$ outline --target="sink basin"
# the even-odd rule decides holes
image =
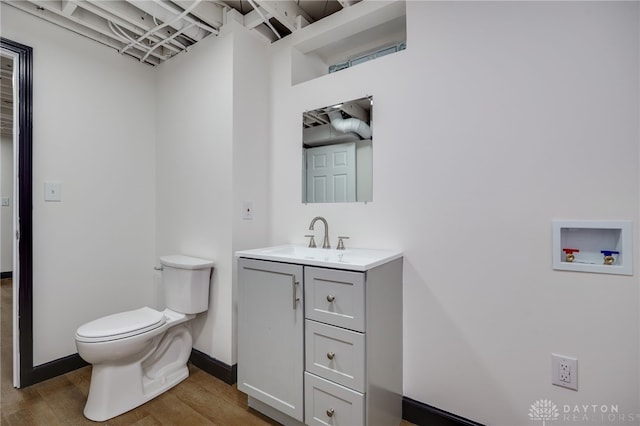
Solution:
[[[238,257],[241,257],[299,264],[360,271],[365,271],[379,265],[398,258],[402,256],[402,252],[391,250],[367,249],[351,248],[344,250],[313,248],[297,245],[284,245],[278,246],[239,251],[234,254]]]

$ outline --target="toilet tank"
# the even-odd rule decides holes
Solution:
[[[212,261],[183,255],[169,255],[160,257],[160,262],[162,266],[162,279],[165,291],[165,299],[166,307],[174,311],[187,314],[194,314],[206,311],[208,309],[211,272],[214,264]]]

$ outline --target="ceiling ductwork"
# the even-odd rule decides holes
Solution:
[[[310,147],[362,140],[368,140],[372,139],[371,120],[371,97],[367,97],[342,103],[328,107],[303,112],[303,144]]]
[[[227,20],[232,19],[241,23],[259,37],[270,43],[288,35],[305,26],[361,1],[359,0],[232,0],[228,1],[208,0],[88,0],[1,0],[2,7],[9,5],[58,25],[116,50],[121,54],[131,56],[146,64],[155,66],[183,51],[208,36],[218,34]]]
[[[372,133],[369,125],[363,121],[357,118],[343,118],[341,112],[337,111],[330,111],[328,115],[331,121],[332,127],[342,133],[352,132],[358,134],[363,139],[371,139]]]
[[[340,143],[357,141],[361,138],[356,134],[351,132],[345,133],[337,130],[330,124],[323,124],[325,125],[316,126],[303,129],[303,143],[307,146],[316,146]]]

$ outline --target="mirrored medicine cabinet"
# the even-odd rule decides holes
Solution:
[[[302,167],[302,203],[372,202],[372,114],[373,98],[369,96],[304,112],[302,119],[303,134]]]

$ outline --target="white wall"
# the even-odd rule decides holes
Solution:
[[[232,144],[232,68],[233,38],[225,37],[204,39],[188,51],[158,67],[156,90],[157,94],[156,164],[158,172],[156,178],[157,195],[156,206],[156,255],[161,255],[179,253],[215,260],[215,268],[208,312],[199,316],[194,325],[194,347],[220,360],[230,361],[232,280],[231,259],[231,212],[232,194],[230,181]]]
[[[229,365],[235,364],[235,319],[234,250],[266,244],[267,204],[267,176],[265,160],[267,156],[268,128],[266,104],[268,93],[267,76],[255,71],[265,67],[265,46],[231,22],[223,35],[206,39],[158,68],[157,91],[157,231],[157,256],[177,252],[214,260],[215,268],[208,311],[198,316],[194,323],[194,347],[208,355]],[[254,209],[254,221],[241,220],[243,201],[252,201]]]
[[[639,305],[637,252],[634,256],[635,277],[552,271],[551,266],[551,221],[555,218],[590,219],[628,219],[639,225],[639,5],[635,2],[407,2],[407,50],[291,87],[291,45],[313,35],[313,26],[273,45],[271,72],[271,243],[302,243],[310,219],[319,214],[328,218],[333,246],[337,235],[348,235],[350,246],[401,248],[404,252],[404,395],[487,425],[527,425],[530,405],[542,397],[559,404],[618,404],[621,413],[638,413]],[[372,204],[300,204],[301,111],[367,95],[374,95],[374,192]],[[551,351],[579,358],[579,392],[550,385]],[[636,228],[634,235],[634,249],[639,249]]]
[[[233,234],[232,251],[268,246],[269,228],[269,153],[270,145],[269,98],[270,94],[268,60],[268,45],[233,22],[234,51],[233,58],[234,73],[233,82],[234,93],[233,106],[233,200],[232,220]],[[230,364],[237,364],[237,324],[237,271],[235,258],[232,267],[234,275],[233,284],[232,318],[233,324],[231,345],[232,355]],[[246,202],[250,203],[253,211],[251,220],[245,220],[241,214]]]
[[[74,334],[79,325],[97,317],[155,302],[153,282],[154,250],[154,128],[155,124],[153,70],[96,43],[19,11],[2,3],[2,36],[33,48],[34,71],[33,90],[33,232],[34,364],[38,365],[76,352]],[[44,202],[44,181],[62,182],[62,202]]]
[[[528,409],[539,398],[549,398],[557,404],[618,404],[621,412],[639,413],[638,261],[632,277],[551,271],[551,219],[631,219],[639,226],[639,12],[637,3],[407,2],[408,50],[291,87],[291,45],[313,32],[313,26],[272,46],[270,71],[257,66],[264,58],[239,57],[240,46],[259,52],[256,43],[234,34],[208,39],[154,70],[2,4],[2,36],[34,47],[34,288],[36,365],[74,353],[73,332],[81,322],[115,311],[158,302],[152,267],[160,255],[179,251],[216,260],[210,311],[196,322],[196,348],[226,363],[234,363],[233,250],[263,243],[303,242],[310,219],[319,214],[329,219],[333,246],[337,235],[349,235],[348,246],[401,248],[405,252],[404,395],[486,424],[501,425],[529,424]],[[368,204],[301,204],[301,111],[367,95],[375,96],[374,201]],[[579,360],[579,392],[550,386],[550,352],[576,356]],[[259,88],[268,77],[270,123],[266,126],[259,107],[250,113],[251,90]],[[56,180],[63,183],[62,203],[43,203],[43,181]],[[246,199],[254,202],[255,222],[239,221],[239,208]],[[233,78],[248,75],[257,79],[244,91]],[[261,91],[255,98],[258,106],[268,97]],[[260,161],[269,143],[269,161]],[[247,176],[256,170],[255,188]],[[638,250],[637,228],[633,246]]]
[[[163,308],[160,274],[151,270],[160,255],[179,252],[212,259],[216,262],[209,313],[201,315],[194,323],[195,348],[227,364],[235,364],[234,281],[233,251],[267,244],[268,156],[268,73],[254,74],[256,69],[266,69],[267,45],[230,23],[227,35],[208,39],[156,69],[143,66],[115,52],[2,4],[2,36],[34,47],[34,345],[36,365],[76,353],[73,334],[78,325],[104,315],[145,305]],[[43,202],[43,183],[48,180],[62,182],[62,203]],[[244,200],[253,202],[254,221],[242,221],[241,210]]]
[[[3,135],[0,139],[0,196],[9,198],[9,206],[4,206],[0,207],[0,272],[9,272],[13,270],[13,208],[14,204],[13,195],[13,141],[11,137]]]

